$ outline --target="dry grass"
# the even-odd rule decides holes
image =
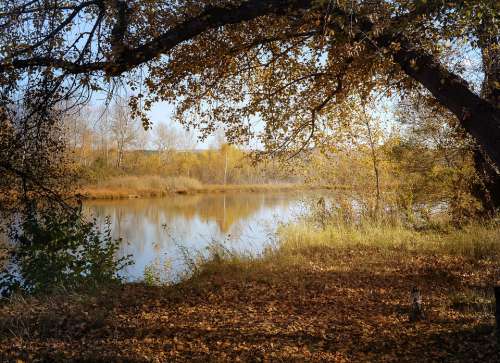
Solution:
[[[463,261],[475,268],[480,265],[487,267],[483,273],[488,275],[488,280],[477,284],[492,286],[500,282],[500,229],[497,221],[485,224],[473,223],[460,229],[417,231],[399,226],[365,223],[358,226],[340,224],[330,225],[326,228],[315,228],[305,223],[283,226],[278,232],[278,240],[271,244],[259,255],[235,252],[222,244],[213,244],[209,249],[209,256],[190,256],[191,274],[190,282],[195,283],[198,277],[226,274],[233,275],[237,272],[251,278],[266,276],[271,279],[275,270],[289,271],[300,270],[305,266],[314,265],[343,270],[353,268],[352,264],[364,260],[365,267],[355,266],[363,269],[375,265],[396,262],[408,267],[420,259],[427,259],[439,261]],[[346,261],[339,261],[338,255],[344,255],[350,256]]]
[[[381,224],[365,222],[358,226],[342,224],[335,224],[329,225],[325,228],[315,228],[305,223],[282,228],[280,232],[281,238],[280,253],[292,252],[306,248],[364,248],[371,248],[375,247],[385,251],[398,250],[409,254],[418,253],[460,256],[476,260],[480,260],[484,258],[500,258],[500,226],[498,222],[490,222],[486,224],[474,223],[465,226],[459,229],[449,228],[438,230],[417,231],[400,225]]]
[[[203,185],[203,187],[197,190],[197,192],[214,193],[218,193],[229,192],[233,191],[238,192],[273,192],[284,191],[307,190],[332,189],[328,186],[321,186],[298,184],[292,184],[282,183],[280,184],[231,184],[225,185],[215,184]]]
[[[151,176],[125,176],[112,178],[99,183],[100,184],[85,186],[78,192],[87,198],[96,199],[111,199],[164,196],[173,193],[183,193],[189,191],[195,191],[201,188],[202,184],[196,179],[185,177],[162,177],[153,175]]]
[[[81,188],[78,192],[86,198],[91,199],[120,199],[150,197],[161,197],[172,193],[183,194],[206,193],[243,192],[259,192],[288,191],[306,189],[329,189],[329,187],[321,186],[314,186],[291,184],[240,184],[222,185],[214,184],[204,185],[196,179],[185,177],[163,177],[151,175],[153,176],[130,176],[114,177],[94,185],[88,185]]]

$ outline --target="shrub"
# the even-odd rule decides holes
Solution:
[[[132,263],[130,256],[118,258],[116,256],[121,240],[112,238],[109,219],[101,231],[95,219],[89,221],[84,217],[80,209],[70,213],[58,211],[47,211],[42,214],[26,218],[16,228],[12,228],[11,236],[12,246],[10,262],[0,275],[0,289],[4,294],[19,289],[32,293],[48,290],[55,287],[74,288],[112,282],[116,282],[121,280],[119,273],[123,268]]]

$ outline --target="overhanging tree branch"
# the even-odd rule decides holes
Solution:
[[[417,81],[430,91],[439,102],[455,114],[464,128],[476,139],[496,165],[500,166],[500,111],[487,101],[472,92],[464,80],[444,67],[431,55],[415,46],[398,31],[404,22],[412,13],[391,20],[379,36],[374,33],[374,25],[367,17],[359,16],[352,11],[348,13],[338,5],[328,8],[334,23],[337,15],[342,19],[350,19],[354,24],[354,40],[370,39],[369,46],[374,47],[374,51],[385,50],[385,54],[391,56],[406,74]],[[47,57],[36,57],[29,59],[18,59],[0,63],[0,72],[13,68],[20,69],[38,67],[51,67],[64,69],[68,73],[87,73],[103,71],[112,76],[117,76],[169,52],[176,46],[205,32],[225,26],[253,20],[259,17],[270,16],[289,16],[294,13],[306,10],[310,11],[324,7],[321,2],[310,0],[248,0],[237,5],[219,6],[209,6],[198,15],[181,22],[150,41],[134,48],[127,48],[111,59],[99,62],[81,63]],[[415,14],[434,13],[440,9],[442,2],[435,0],[414,9]],[[125,18],[120,16],[116,29],[117,39],[123,39]]]

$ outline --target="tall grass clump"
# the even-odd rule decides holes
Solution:
[[[365,249],[376,248],[382,251],[398,251],[412,253],[432,253],[444,255],[457,255],[474,259],[492,259],[500,257],[500,218],[491,218],[486,220],[470,219],[460,224],[453,223],[447,214],[447,210],[432,215],[428,213],[412,213],[412,218],[408,218],[408,213],[395,206],[384,206],[378,213],[371,208],[355,208],[354,203],[341,200],[326,202],[322,197],[319,202],[310,205],[309,212],[300,219],[298,223],[284,226],[279,229],[280,253],[299,253],[308,249],[350,249],[354,248]]]
[[[202,185],[198,180],[187,177],[163,177],[155,175],[146,175],[144,176],[123,176],[111,178],[100,183],[96,186],[103,188],[112,189],[124,189],[138,191],[144,191],[153,190],[165,191],[192,190],[200,189]]]
[[[175,177],[167,177],[163,178],[164,182],[166,186],[167,190],[171,191],[190,190],[197,190],[202,188],[202,183],[196,179],[188,177],[182,176]]]
[[[196,252],[185,250],[182,252],[184,263],[187,269],[178,276],[178,280],[181,284],[186,283],[192,287],[196,286],[199,287],[207,283],[211,285],[218,282],[222,284],[225,281],[237,279],[237,280],[249,278],[250,279],[260,276],[270,278],[268,253],[270,250],[263,253],[255,253],[248,251],[237,251],[220,242],[213,241],[205,249]]]
[[[439,230],[432,229],[426,230],[418,230],[407,227],[402,224],[385,224],[365,221],[359,224],[345,224],[337,223],[320,228],[304,222],[298,224],[282,227],[279,231],[281,252],[300,253],[309,248],[332,248],[336,249],[357,248],[376,248],[387,251],[396,250],[410,253],[433,253],[449,255],[458,255],[473,259],[492,259],[500,257],[500,227],[498,223],[493,221],[484,223],[474,222],[459,228],[454,228]]]

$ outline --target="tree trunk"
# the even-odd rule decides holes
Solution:
[[[475,165],[479,180],[473,187],[473,192],[481,202],[486,213],[491,215],[500,208],[500,174],[497,168],[493,166],[491,161],[484,154],[479,146],[474,149],[474,157]],[[500,45],[497,39],[489,37],[486,39],[482,39],[482,59],[485,75],[482,86],[481,94],[483,98],[487,100],[494,106],[500,109]]]
[[[475,197],[479,199],[483,207],[485,214],[492,215],[500,208],[500,175],[490,160],[488,160],[478,145],[474,149],[474,162],[478,179],[472,187],[472,192]]]
[[[227,177],[228,161],[228,152],[226,147],[225,154],[225,158],[224,175],[224,185],[226,185],[227,181]]]
[[[393,54],[394,60],[400,65],[404,72],[427,88],[440,103],[456,115],[461,125],[475,140],[492,162],[496,168],[500,168],[500,110],[492,104],[472,92],[465,80],[449,71],[438,63],[432,56],[419,50],[412,49],[410,45],[403,39],[401,43],[401,48]],[[380,45],[387,46],[384,41],[380,41]]]
[[[373,166],[375,178],[376,194],[376,201],[375,212],[376,216],[378,216],[380,204],[380,179],[379,174],[378,161],[375,149],[375,145],[373,139],[371,129],[369,122],[368,120],[366,124],[367,125],[370,143],[370,146]]]
[[[119,142],[118,144],[117,151],[117,159],[116,164],[117,168],[120,168],[122,164],[123,154],[123,147],[124,149],[123,143]]]
[[[371,153],[372,163],[375,179],[376,194],[375,215],[376,219],[379,215],[380,201],[381,196],[380,189],[380,180],[378,160],[376,151],[376,147],[374,137],[370,123],[369,114],[368,116],[366,112],[365,105],[363,105],[363,116],[364,120],[367,130],[367,134]]]

